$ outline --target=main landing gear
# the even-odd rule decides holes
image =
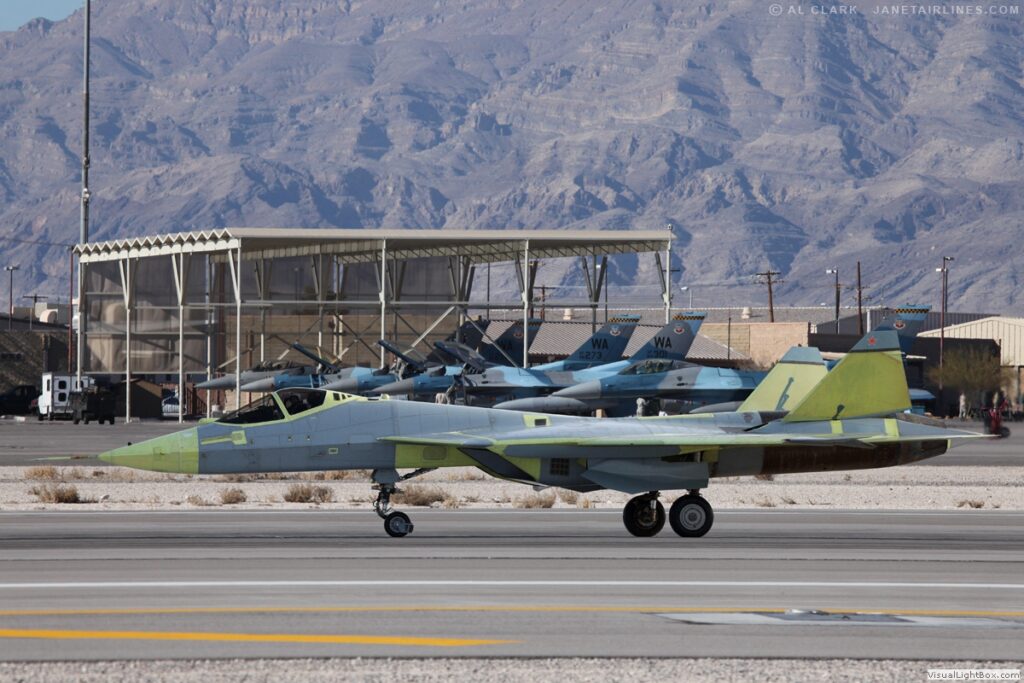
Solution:
[[[387,534],[393,537],[403,537],[414,531],[414,526],[408,515],[402,512],[392,510],[390,500],[392,495],[400,492],[396,484],[433,470],[434,468],[422,468],[402,476],[393,470],[374,470],[373,477],[375,481],[381,480],[373,488],[379,492],[373,504],[373,508],[377,515],[384,520],[384,527]]]
[[[691,490],[688,494],[681,497],[674,502],[667,515],[663,506],[658,499],[660,492],[654,491],[633,498],[624,506],[623,519],[626,529],[636,537],[652,537],[661,531],[667,518],[671,527],[681,537],[699,537],[705,535],[712,527],[714,516],[712,506],[699,494],[699,490]]]

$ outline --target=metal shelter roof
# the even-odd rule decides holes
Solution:
[[[661,251],[673,237],[669,230],[498,230],[259,228],[225,228],[214,230],[176,233],[81,244],[74,249],[84,263],[184,253],[212,253],[240,249],[244,258],[276,258],[322,254],[336,254],[345,263],[374,262],[385,249],[392,258],[411,258],[435,256],[470,256],[477,263],[509,261],[521,255],[528,242],[530,257],[547,258]]]

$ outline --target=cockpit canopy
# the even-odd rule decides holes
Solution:
[[[622,370],[617,374],[625,376],[645,375],[661,373],[689,366],[690,364],[684,361],[668,359],[647,359],[633,363]]]
[[[285,416],[294,416],[323,405],[327,397],[328,391],[308,388],[289,388],[268,394],[220,418],[217,422],[227,424],[254,424],[285,419]],[[342,395],[337,392],[332,392],[339,400]]]

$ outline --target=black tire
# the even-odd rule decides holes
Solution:
[[[114,425],[115,423],[115,418],[112,414],[108,419],[110,425]]]
[[[999,438],[1008,438],[1010,435],[1010,430],[1006,427],[1001,427],[1000,430],[999,434]]]
[[[79,424],[81,420],[80,416],[76,413],[74,413],[72,418],[73,424],[77,425]]]
[[[38,421],[44,421],[44,415],[42,414],[38,414],[37,417]]]
[[[674,532],[683,537],[702,537],[712,528],[714,517],[711,505],[700,496],[689,494],[681,497],[672,504],[669,514],[669,522]]]
[[[90,422],[90,418],[88,414],[87,413],[83,415],[83,420],[86,425],[88,425]]]
[[[413,525],[408,515],[402,512],[395,511],[387,515],[384,520],[385,531],[392,537],[403,537],[413,531]]]
[[[637,537],[653,537],[661,531],[666,521],[666,515],[664,507],[660,501],[656,501],[655,509],[651,510],[649,497],[639,496],[630,500],[623,509],[623,522],[628,532]]]

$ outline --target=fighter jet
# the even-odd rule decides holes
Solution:
[[[342,367],[318,356],[296,342],[291,347],[316,362],[316,366],[300,366],[296,368],[254,379],[241,385],[241,390],[248,392],[266,392],[280,389],[300,387],[309,388],[317,388],[332,384],[344,383],[350,380],[357,383],[363,379],[385,374],[389,371],[362,366]],[[475,344],[482,338],[487,321],[480,323],[465,323],[459,332],[453,333],[451,338],[458,336]]]
[[[622,511],[626,531],[641,538],[656,535],[667,522],[680,537],[703,537],[713,527],[713,507],[701,494],[713,478],[875,468],[904,464],[940,455],[956,442],[985,437],[902,412],[909,406],[908,391],[896,333],[883,331],[867,335],[787,413],[750,412],[647,418],[596,418],[524,413],[474,407],[363,398],[325,390],[291,389],[272,393],[236,412],[193,428],[101,454],[100,459],[108,463],[158,471],[202,474],[369,469],[378,494],[373,506],[390,536],[401,537],[414,530],[407,514],[392,509],[390,501],[401,482],[440,467],[474,466],[495,477],[537,486],[556,486],[582,492],[609,489],[635,494]],[[667,512],[659,499],[663,490],[685,490]]]
[[[298,370],[307,366],[288,360],[279,360],[264,361],[248,369],[242,371],[240,381],[242,385],[286,372]],[[212,379],[196,384],[197,389],[219,390],[224,389],[234,389],[236,385],[235,375],[228,374]]]
[[[385,386],[393,386],[395,382],[410,381],[417,377],[422,377],[421,384],[429,384],[441,387],[431,392],[444,391],[451,386],[452,377],[462,372],[462,366],[451,356],[438,348],[425,358],[413,350],[402,351],[395,345],[385,340],[381,340],[377,343],[394,355],[398,361],[390,368],[378,370],[371,373],[339,379],[325,383],[322,388],[348,393],[361,394],[373,392]],[[499,358],[504,360],[522,358],[524,342],[533,338],[540,324],[540,320],[531,320],[528,326],[528,335],[524,336],[522,323],[518,321],[509,326],[493,343],[483,347],[479,353],[488,362],[496,362]],[[483,332],[474,327],[475,335],[463,334],[461,342],[456,341],[455,335],[451,335],[445,343],[456,344],[471,350],[483,340]]]
[[[381,386],[371,391],[370,395],[430,395],[449,391],[458,385],[464,388],[497,374],[519,376],[519,369],[497,362],[461,344],[450,342],[438,342],[434,345],[445,354],[461,359],[461,366],[447,368],[445,372],[430,372]],[[608,364],[621,359],[640,320],[640,315],[626,314],[609,318],[607,323],[568,357],[530,368],[524,374],[528,377],[582,370]],[[473,376],[467,379],[466,368]]]
[[[755,389],[765,376],[764,372],[702,366],[682,361],[648,360],[635,363],[613,375],[568,387],[552,393],[552,399],[571,399],[582,402],[592,411],[601,408],[616,416],[634,411],[637,399],[656,400],[663,404],[672,403],[686,412],[697,404],[699,412],[718,412],[735,410],[741,401]],[[917,333],[923,325],[929,306],[909,306],[892,310],[880,321],[875,330],[892,330],[898,333],[903,354],[909,350]]]
[[[465,373],[461,379],[468,403],[510,410],[568,414],[588,414],[594,409],[584,402],[569,398],[550,396],[553,392],[584,382],[612,376],[635,363],[651,360],[682,361],[688,352],[705,317],[705,313],[689,312],[678,314],[628,360],[622,360],[579,370],[560,371],[553,369],[547,370],[542,366],[527,369],[495,367]]]

